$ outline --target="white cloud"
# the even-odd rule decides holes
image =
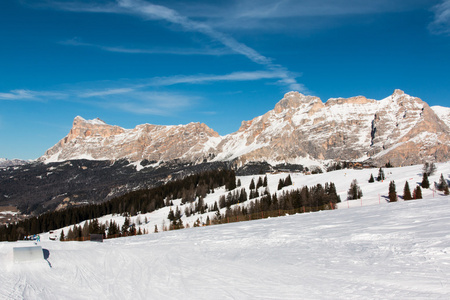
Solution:
[[[96,97],[109,96],[113,95],[129,93],[134,91],[136,89],[132,88],[114,88],[110,89],[101,90],[93,91],[88,91],[79,93],[78,96],[82,98]]]
[[[0,93],[0,99],[5,100],[31,100],[35,98],[32,91],[26,90],[11,90],[10,92],[6,93]]]
[[[183,111],[195,105],[199,100],[199,98],[177,93],[155,92],[140,91],[129,94],[126,98],[120,98],[108,99],[108,101],[99,101],[95,102],[96,105],[104,107],[111,107],[136,114],[147,115],[151,115],[168,116],[178,112]]]
[[[217,82],[236,81],[253,81],[269,79],[278,79],[277,82],[283,85],[298,85],[296,90],[301,91],[306,91],[306,88],[302,84],[296,83],[296,81],[285,77],[283,72],[269,71],[258,71],[246,72],[243,71],[220,75],[212,74],[181,75],[166,77],[160,77],[138,80],[138,83],[134,84],[128,84],[124,87],[116,87],[119,85],[125,85],[122,81],[110,82],[108,84],[115,87],[109,88],[105,87],[96,89],[94,88],[87,89],[79,88],[70,92],[74,96],[82,98],[101,97],[105,97],[119,95],[123,97],[128,97],[152,87],[161,87],[182,84],[201,84]]]
[[[39,101],[44,101],[48,99],[61,99],[67,96],[63,93],[46,91],[35,91],[22,89],[18,89],[16,90],[12,90],[6,93],[0,93],[0,100],[9,100],[13,101],[16,100]]]
[[[186,30],[197,32],[204,34],[212,39],[221,43],[225,46],[237,53],[243,55],[252,61],[265,67],[270,70],[279,74],[282,79],[281,83],[288,83],[288,87],[293,90],[298,88],[300,86],[290,72],[285,68],[273,63],[271,59],[262,55],[255,50],[227,35],[214,29],[214,28],[205,23],[195,21],[190,19],[167,7],[156,5],[139,0],[117,0],[120,6],[127,9],[131,13],[145,17],[149,19],[162,19],[181,26]]]
[[[179,84],[200,84],[209,82],[230,81],[252,81],[266,79],[275,79],[284,78],[284,73],[279,73],[275,71],[256,71],[252,72],[235,72],[227,74],[222,75],[206,74],[183,76],[164,77],[154,78],[150,80],[149,85],[164,86]]]
[[[306,27],[308,28],[316,26],[318,22],[331,26],[336,26],[336,22],[329,22],[329,19],[338,16],[362,15],[395,12],[410,11],[420,9],[427,9],[437,0],[410,0],[406,1],[376,0],[371,1],[363,0],[246,0],[240,0],[238,1],[225,1],[212,3],[197,2],[182,6],[178,8],[191,18],[201,18],[213,27],[243,31],[244,29],[256,30],[284,31],[287,29],[302,30]],[[283,19],[282,23],[279,19]]]
[[[104,51],[120,53],[137,54],[160,54],[183,55],[205,55],[218,56],[236,54],[227,49],[213,49],[209,48],[201,49],[174,48],[150,48],[132,48],[120,46],[108,46],[82,42],[79,38],[75,38],[73,39],[67,40],[60,42],[60,44],[72,46],[79,46],[96,48]]]
[[[432,23],[430,23],[429,28],[430,31],[435,34],[439,34],[450,35],[450,0],[445,0],[440,3],[434,6],[432,10],[433,10],[434,14],[434,19]]]
[[[266,68],[279,74],[282,79],[280,83],[289,82],[288,87],[293,90],[300,86],[296,81],[294,76],[285,68],[273,63],[271,59],[259,53],[255,50],[240,42],[228,35],[218,31],[208,24],[204,22],[198,22],[187,17],[168,7],[154,4],[140,0],[117,0],[117,7],[109,3],[103,6],[99,4],[85,4],[81,2],[72,2],[66,3],[56,2],[52,2],[56,8],[73,11],[92,12],[112,13],[129,14],[139,16],[148,20],[163,20],[180,26],[184,30],[203,34],[215,41],[219,42],[226,47],[234,52],[242,55],[246,57],[250,60]]]

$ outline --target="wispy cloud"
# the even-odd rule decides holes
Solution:
[[[199,84],[211,82],[228,81],[252,81],[266,79],[277,79],[284,78],[284,72],[268,71],[254,71],[252,72],[235,72],[228,74],[219,75],[209,74],[189,75],[166,77],[159,77],[151,79],[148,85],[162,86],[166,86],[178,84]]]
[[[90,86],[89,88],[77,85],[58,91],[13,90],[0,93],[0,100],[19,101],[42,101],[61,100],[77,102],[89,98],[101,99],[100,103],[109,100],[117,100],[117,97],[131,101],[135,100],[140,103],[145,100],[145,103],[151,103],[157,106],[167,108],[173,108],[177,107],[184,108],[195,102],[195,97],[187,96],[177,93],[166,93],[149,91],[148,89],[157,87],[158,88],[181,84],[202,84],[215,82],[252,81],[271,79],[285,80],[282,73],[278,73],[273,71],[255,71],[253,72],[235,72],[227,74],[210,74],[182,75],[167,77],[159,77],[137,80],[137,83],[132,83],[120,81],[99,82],[83,83]],[[292,82],[285,82],[282,84],[292,84]],[[144,111],[151,112],[150,108]],[[130,108],[128,111],[135,111]]]
[[[92,103],[103,108],[110,108],[117,109],[135,114],[147,115],[170,116],[190,108],[194,106],[200,99],[199,97],[195,97],[179,93],[166,92],[142,91],[139,91],[128,94],[126,98],[122,97],[109,97],[106,102],[99,99]]]
[[[254,49],[240,42],[228,35],[215,29],[207,23],[193,20],[179,13],[175,10],[165,6],[153,4],[142,0],[117,0],[116,5],[110,3],[103,5],[100,3],[92,3],[88,4],[81,2],[63,2],[55,1],[51,2],[55,8],[73,11],[86,12],[94,12],[126,14],[138,16],[147,20],[162,20],[181,27],[185,31],[200,33],[215,41],[220,43],[233,52],[244,56],[255,63],[264,66],[266,69],[277,73],[280,78],[279,83],[287,86],[293,90],[301,90],[304,88],[302,84],[297,83],[295,77],[288,69],[273,62],[272,59],[261,54]],[[114,50],[122,50],[115,48],[110,48],[109,51]]]
[[[153,19],[157,20],[162,19],[181,26],[185,30],[202,33],[212,39],[221,43],[233,51],[242,55],[254,62],[265,67],[270,70],[278,74],[281,78],[280,82],[287,85],[290,89],[297,90],[302,90],[303,86],[297,82],[294,76],[285,68],[272,62],[272,60],[244,44],[239,42],[232,37],[216,30],[212,27],[205,23],[195,21],[190,19],[167,7],[153,4],[139,0],[118,0],[119,6],[125,8],[131,13],[142,16],[149,19]]]
[[[99,49],[104,51],[129,54],[160,54],[183,55],[205,55],[218,56],[236,54],[227,49],[213,49],[209,48],[201,49],[175,48],[132,48],[120,46],[113,46],[99,45],[90,43],[82,42],[79,38],[76,38],[58,42],[63,45],[74,46],[90,47]]]
[[[127,96],[152,87],[162,87],[183,84],[203,84],[216,82],[249,81],[253,81],[269,79],[275,79],[284,85],[295,84],[295,82],[285,81],[284,74],[279,72],[271,71],[254,71],[252,72],[235,72],[227,74],[223,74],[219,75],[215,74],[179,75],[167,77],[157,77],[138,80],[140,83],[132,84],[125,84],[119,81],[117,82],[109,82],[109,85],[114,86],[113,88],[101,88],[79,89],[73,92],[73,94],[80,98],[105,97],[117,95]],[[117,85],[127,85],[118,89]]]
[[[445,0],[440,3],[434,6],[432,10],[433,10],[434,14],[434,18],[433,22],[429,24],[429,30],[434,34],[439,34],[450,35],[450,0]]]
[[[396,12],[409,11],[419,9],[427,9],[437,0],[419,0],[403,1],[381,0],[372,1],[362,0],[246,0],[238,1],[226,1],[204,4],[206,3],[189,3],[189,5],[181,6],[185,14],[192,18],[201,18],[213,27],[230,30],[268,30],[272,31],[301,30],[317,26],[318,22],[327,27],[337,25],[331,18],[345,16],[374,14],[390,12]],[[283,22],[279,21],[283,18]],[[315,18],[312,23],[312,18]]]
[[[84,91],[78,94],[78,96],[82,98],[99,97],[121,94],[125,94],[136,91],[135,90],[135,88],[110,88],[112,89],[107,89],[91,91]]]
[[[17,90],[12,90],[6,93],[0,93],[0,100],[5,100],[16,101],[20,100],[35,101],[44,101],[49,98],[56,99],[61,99],[66,97],[67,96],[63,93],[47,91],[35,91],[29,90],[19,89]]]

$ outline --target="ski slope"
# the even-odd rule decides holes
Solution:
[[[350,209],[301,214],[255,221],[204,227],[107,240],[103,243],[85,242],[54,242],[45,240],[39,243],[47,254],[47,261],[14,265],[12,257],[13,247],[29,245],[33,242],[0,243],[0,299],[426,299],[450,299],[450,197],[359,207]]]
[[[14,263],[13,247],[34,246],[32,241],[0,242],[0,299],[426,299],[450,299],[450,197],[431,190],[423,190],[424,199],[391,203],[386,202],[389,180],[395,180],[398,194],[402,197],[404,181],[409,181],[411,191],[421,180],[421,165],[400,168],[384,169],[387,178],[383,182],[367,183],[371,173],[376,177],[378,169],[342,170],[316,175],[290,174],[294,184],[284,190],[333,181],[343,201],[337,210],[302,214],[253,221],[153,233],[154,225],[161,226],[164,219],[168,226],[167,218],[169,207],[147,214],[132,217],[132,221],[148,219],[148,224],[138,225],[153,234],[106,240],[102,243],[49,241],[49,233],[42,234],[40,245],[46,259],[31,263]],[[346,194],[352,179],[357,179],[364,194],[362,200],[346,201]],[[447,180],[450,175],[450,163],[437,164],[437,173],[430,177],[430,183],[437,181],[442,172]],[[269,189],[274,194],[280,178],[285,178],[287,174],[268,175]],[[212,204],[227,192],[222,187],[205,198],[205,203]],[[183,216],[183,223],[192,225],[199,216],[205,221],[206,215]],[[247,191],[252,177],[257,181],[258,176],[238,177]],[[102,222],[113,219],[119,224],[124,217],[110,215],[100,218]],[[184,209],[176,199],[173,203]]]

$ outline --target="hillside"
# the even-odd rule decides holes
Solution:
[[[32,242],[0,243],[0,299],[52,299],[56,298],[75,299],[239,299],[447,299],[450,292],[450,261],[449,256],[450,242],[447,236],[450,229],[450,197],[434,198],[422,200],[376,205],[306,214],[167,232],[108,240],[101,244],[89,242],[55,242],[44,240],[39,244],[47,251],[47,261],[25,264],[13,264],[12,259],[12,248],[31,244]]]
[[[323,185],[328,182],[333,182],[336,186],[337,193],[343,201],[337,205],[338,210],[371,205],[392,205],[388,201],[389,184],[391,180],[395,181],[397,193],[399,196],[399,201],[402,201],[403,189],[406,181],[408,181],[411,191],[422,181],[422,165],[413,166],[394,168],[384,168],[386,179],[382,182],[368,183],[371,174],[376,177],[379,169],[364,169],[360,170],[352,169],[346,169],[319,174],[311,175],[306,175],[302,173],[290,173],[268,174],[268,188],[271,194],[275,193],[279,196],[284,192],[302,188],[304,186],[312,187],[317,184]],[[195,214],[188,217],[184,214],[185,208],[190,204],[182,204],[180,198],[172,201],[174,206],[167,206],[153,212],[145,214],[140,214],[131,217],[131,222],[136,224],[141,222],[141,225],[137,225],[137,229],[145,230],[150,233],[154,232],[155,224],[160,232],[164,226],[169,227],[169,221],[167,217],[171,209],[174,210],[178,207],[182,213],[182,221],[185,226],[193,227],[198,218],[204,224],[208,216],[212,220],[217,212],[212,211],[202,214]],[[429,178],[430,183],[438,182],[441,172],[450,184],[450,162],[436,164],[437,168],[437,172]],[[347,201],[347,192],[353,179],[357,179],[359,185],[363,193],[363,197],[359,200],[353,200]],[[207,195],[204,199],[204,203],[210,206],[219,201],[220,197],[228,194],[224,187],[222,187]],[[252,175],[250,176],[236,176],[249,196],[250,192],[249,186],[252,179],[256,182],[259,178],[265,175]],[[107,215],[99,219],[100,223],[104,223],[111,220],[122,226],[125,217],[118,215]],[[423,197],[427,199],[442,197],[443,193],[429,189],[422,189]],[[285,187],[281,190],[277,190],[279,180],[286,178],[288,174],[291,176],[293,185]],[[247,202],[241,203],[234,206],[248,207],[253,200],[248,200]],[[219,210],[223,215],[226,211],[226,207]],[[56,236],[60,236],[60,231],[55,231]],[[64,230],[66,236],[68,232],[68,226]],[[262,194],[264,188],[260,188],[260,194]],[[144,219],[148,219],[148,223],[144,224]],[[46,239],[47,235],[42,235]]]

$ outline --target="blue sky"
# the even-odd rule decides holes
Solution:
[[[432,105],[450,106],[450,0],[410,0],[404,1],[376,0],[320,0],[158,1],[130,0],[107,1],[2,0],[0,6],[0,157],[30,159],[37,158],[69,132],[74,117],[79,115],[87,119],[99,118],[110,124],[128,128],[144,123],[170,125],[203,122],[223,135],[236,131],[243,120],[248,120],[271,110],[287,91],[295,90],[320,97],[324,102],[331,97],[349,97],[359,95],[378,100],[388,96],[397,88],[422,99]]]

